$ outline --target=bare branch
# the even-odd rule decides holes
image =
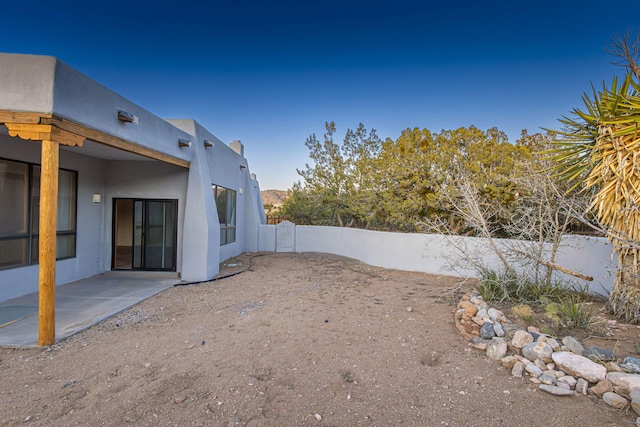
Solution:
[[[624,34],[616,34],[612,39],[611,45],[605,49],[605,52],[620,59],[611,62],[613,65],[622,66],[628,71],[633,73],[638,80],[640,80],[640,32],[636,33],[634,38],[634,36],[631,30],[627,30]]]

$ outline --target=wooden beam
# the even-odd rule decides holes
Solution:
[[[40,189],[39,240],[39,314],[38,345],[47,346],[55,343],[55,288],[56,266],[56,230],[57,208],[59,156],[59,145],[57,141],[43,140],[42,144]]]
[[[53,115],[49,113],[43,113],[21,112],[4,110],[0,110],[0,123],[12,123],[37,124],[41,123],[41,118],[51,118]]]
[[[59,117],[55,116],[51,118],[42,118],[42,123],[49,124],[75,134],[82,135],[87,139],[115,148],[167,163],[186,168],[189,168],[190,162],[160,152],[147,147],[141,146],[117,137],[100,132]]]
[[[5,110],[0,110],[0,124],[4,124],[9,130],[9,134],[23,139],[36,141],[45,140],[56,140],[60,145],[75,146],[82,146],[84,139],[88,139],[115,148],[188,169],[191,163],[187,160],[180,159],[147,147],[142,146],[115,136],[98,131],[49,113],[18,112]]]
[[[20,123],[7,123],[5,125],[8,129],[9,135],[13,137],[18,137],[22,139],[36,141],[51,140],[55,140],[57,143],[68,146],[82,146],[85,137],[60,129],[48,124]]]

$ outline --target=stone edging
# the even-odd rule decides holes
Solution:
[[[563,337],[561,341],[551,336],[541,333],[536,327],[523,328],[511,322],[501,311],[491,307],[476,292],[463,295],[457,306],[454,317],[456,327],[464,338],[475,348],[485,352],[486,356],[492,360],[498,361],[516,378],[527,378],[541,390],[559,396],[581,396],[592,395],[601,399],[613,408],[620,409],[631,407],[636,414],[640,415],[640,359],[627,356],[621,364],[615,357],[612,351],[597,347],[585,347],[572,336]],[[636,423],[640,427],[640,416]]]

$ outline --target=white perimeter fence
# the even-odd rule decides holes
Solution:
[[[276,225],[259,225],[258,250],[262,252],[314,252],[334,254],[356,259],[370,265],[386,268],[462,277],[477,277],[479,271],[471,266],[454,265],[463,258],[458,248],[464,247],[466,253],[483,266],[499,271],[503,270],[501,263],[485,238],[472,237],[384,232],[338,227],[312,226],[300,226],[286,221]],[[557,273],[557,279],[582,285],[588,285],[592,292],[604,295],[612,288],[616,264],[611,252],[612,246],[603,238],[569,235],[563,238],[561,246],[556,256],[555,264],[594,279],[591,283],[563,273]],[[505,246],[524,243],[507,239],[495,239],[496,245]]]

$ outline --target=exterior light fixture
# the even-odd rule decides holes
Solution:
[[[213,147],[214,145],[213,141],[212,141],[205,139],[204,140],[204,144],[205,148]]]
[[[247,167],[244,165],[240,165],[240,169],[244,169]]]
[[[128,112],[122,110],[118,110],[118,120],[125,122],[130,123],[134,122],[135,116],[132,114]]]
[[[189,147],[191,146],[191,142],[187,140],[183,139],[178,139],[178,143],[179,147]]]

